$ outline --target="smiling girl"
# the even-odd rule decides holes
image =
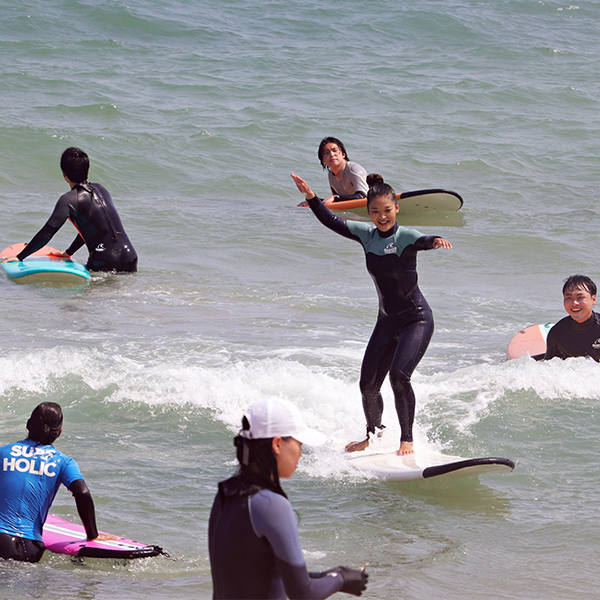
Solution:
[[[367,209],[374,226],[364,222],[348,221],[334,215],[312,191],[303,179],[292,173],[291,176],[316,216],[324,225],[343,236],[361,243],[365,252],[367,269],[374,281],[379,298],[379,309],[377,322],[365,352],[361,369],[360,386],[367,430],[366,439],[346,445],[347,453],[368,448],[370,436],[382,431],[383,400],[380,389],[388,372],[395,399],[395,405],[401,429],[399,455],[414,453],[412,428],[415,410],[415,397],[411,382],[411,375],[426,351],[434,329],[432,312],[417,284],[416,258],[418,251],[423,250],[452,247],[448,241],[438,236],[425,236],[416,230],[400,227],[396,222],[398,207],[395,193],[392,187],[384,183],[380,176],[375,176],[367,195]]]

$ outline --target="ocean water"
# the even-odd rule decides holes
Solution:
[[[97,275],[82,289],[21,286],[0,277],[0,443],[21,440],[30,411],[42,400],[58,401],[65,410],[65,428],[57,446],[77,459],[94,496],[100,528],[164,547],[171,556],[126,563],[46,555],[39,565],[0,564],[0,599],[208,599],[212,595],[206,525],[217,483],[235,470],[233,439],[245,407],[263,397],[286,398],[299,406],[306,420],[330,437],[325,447],[306,451],[295,476],[284,484],[298,516],[303,547],[310,570],[369,563],[370,583],[364,598],[383,599],[598,599],[600,384],[599,366],[584,359],[538,363],[528,358],[505,362],[505,347],[515,332],[532,323],[554,322],[564,316],[560,289],[566,276],[580,272],[600,281],[596,257],[599,242],[600,4],[528,0],[282,2],[278,0],[169,1],[70,0],[0,1],[0,239],[5,246],[32,238],[66,188],[58,167],[66,146],[82,146],[92,158],[91,180],[103,183],[111,192],[141,261],[137,275]],[[316,155],[318,143],[327,134],[343,139],[351,159],[380,174],[399,191],[441,187],[460,192],[465,205],[456,218],[404,218],[403,223],[450,239],[454,249],[419,256],[420,285],[434,311],[437,332],[413,379],[417,395],[416,443],[461,456],[503,456],[517,462],[514,473],[459,480],[385,484],[351,471],[341,452],[343,445],[365,431],[358,387],[359,364],[376,317],[377,299],[359,246],[324,229],[304,207],[288,173],[297,172],[322,196],[328,189]],[[383,387],[390,444],[399,435],[388,383]],[[52,507],[55,513],[77,519],[73,499],[63,490]],[[65,249],[76,233],[67,223],[51,243]]]

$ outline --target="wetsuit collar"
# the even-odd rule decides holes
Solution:
[[[389,230],[385,232],[382,232],[378,229],[377,228],[378,233],[381,238],[386,238],[391,236],[396,233],[399,227],[398,223],[395,223],[393,227]]]
[[[585,322],[579,323],[570,317],[573,322],[573,327],[575,331],[586,331],[592,328],[597,321],[598,314],[593,311],[589,318]]]

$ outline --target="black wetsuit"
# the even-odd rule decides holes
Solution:
[[[45,225],[33,238],[17,258],[22,261],[31,254],[46,245],[68,219],[74,224],[79,234],[66,252],[71,256],[85,243],[89,252],[87,268],[92,271],[115,271],[132,272],[137,270],[137,254],[124,229],[109,192],[101,184],[85,182],[77,185],[59,199],[52,214]]]
[[[345,220],[335,215],[316,197],[307,201],[320,222],[337,233],[361,243],[365,251],[367,269],[374,281],[379,298],[379,310],[377,322],[364,355],[361,371],[360,386],[367,425],[367,435],[374,433],[377,428],[382,428],[383,401],[380,389],[385,377],[389,373],[401,430],[401,441],[413,441],[412,429],[415,410],[415,397],[411,382],[411,375],[425,353],[434,330],[432,311],[419,289],[416,267],[416,252],[433,248],[433,242],[437,236],[423,236],[420,232],[395,225],[390,231],[383,234],[374,226],[363,222]]]
[[[553,326],[548,333],[545,361],[555,357],[564,358],[586,356],[600,362],[600,315],[593,311],[591,316],[584,323],[579,323],[569,316],[565,317]]]
[[[214,600],[229,599],[241,600],[246,599],[277,600],[286,598],[311,599],[323,599],[342,589],[345,578],[334,570],[321,573],[308,573],[302,552],[295,515],[287,498],[272,491],[242,483],[240,475],[221,482],[212,508],[209,523],[209,548],[213,585],[213,596]]]

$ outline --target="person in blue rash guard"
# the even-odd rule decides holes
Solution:
[[[86,266],[90,271],[104,271],[133,272],[137,270],[137,254],[127,235],[108,191],[99,183],[88,183],[89,159],[87,154],[79,148],[71,147],[65,150],[61,158],[61,168],[65,180],[72,189],[60,197],[50,217],[44,226],[16,257],[4,261],[21,261],[47,244],[69,218],[79,233],[68,249],[58,255],[69,257],[85,244],[90,252]]]
[[[359,596],[366,588],[368,574],[361,570],[339,567],[320,573],[308,573],[302,551],[295,515],[288,499],[280,484],[280,478],[288,478],[293,475],[302,452],[302,443],[314,446],[322,444],[325,438],[323,434],[306,426],[297,408],[287,401],[268,399],[254,403],[243,416],[241,433],[234,438],[239,468],[237,474],[219,484],[209,519],[209,549],[213,586],[213,598],[243,600],[324,599],[339,591]]]
[[[27,423],[28,437],[24,440],[0,447],[0,558],[31,562],[39,562],[45,549],[42,539],[42,529],[51,505],[61,484],[65,485],[74,496],[78,512],[89,540],[98,538],[93,499],[76,462],[55,448],[52,444],[62,431],[63,416],[61,406],[52,402],[43,402],[34,409]]]
[[[360,386],[367,427],[366,439],[348,444],[345,450],[349,452],[363,450],[369,445],[369,437],[382,428],[383,401],[380,388],[388,372],[401,429],[399,455],[414,453],[412,431],[415,409],[415,397],[411,382],[411,375],[425,353],[433,333],[434,325],[432,312],[419,288],[416,267],[417,251],[452,247],[448,241],[438,236],[425,236],[416,230],[400,227],[396,222],[398,207],[395,191],[378,175],[369,175],[369,182],[373,184],[367,195],[367,207],[369,215],[375,227],[364,222],[348,221],[334,215],[312,191],[304,180],[292,173],[292,177],[300,192],[304,194],[310,207],[320,222],[337,233],[360,243],[365,251],[367,269],[374,281],[379,298],[379,311],[376,325],[366,349],[361,368]]]

